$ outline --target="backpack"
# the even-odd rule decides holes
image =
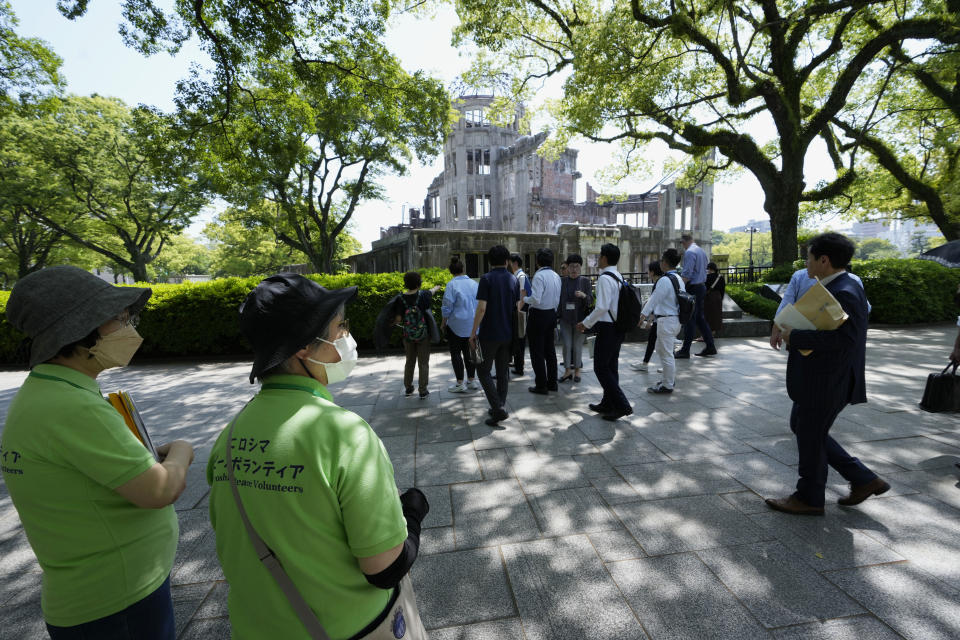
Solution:
[[[696,299],[694,295],[686,291],[680,292],[679,285],[675,278],[669,277],[674,288],[677,299],[679,312],[679,321],[682,326],[686,324],[692,316],[694,311]]]
[[[403,338],[411,342],[419,342],[426,338],[427,334],[427,327],[423,313],[418,304],[408,305],[405,298],[401,294],[401,299],[405,308],[402,320],[402,332]]]
[[[618,300],[617,305],[618,313],[617,317],[614,321],[614,327],[618,333],[627,333],[637,327],[640,321],[642,306],[639,289],[623,280],[616,278],[612,272],[604,272],[600,275],[607,275],[619,281],[620,285]],[[612,313],[610,313],[612,320],[613,318]]]

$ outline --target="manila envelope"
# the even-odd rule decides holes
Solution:
[[[785,325],[794,328],[814,328],[818,330],[835,330],[849,318],[840,304],[834,297],[819,281],[792,305],[788,305],[773,321],[779,326]],[[798,322],[797,314],[810,323],[805,326],[802,322]],[[804,357],[813,351],[804,349],[799,351]]]

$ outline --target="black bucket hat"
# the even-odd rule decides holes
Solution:
[[[239,308],[241,330],[253,347],[254,361],[250,376],[251,383],[264,372],[278,365],[319,336],[319,332],[328,324],[337,310],[356,296],[357,286],[329,290],[300,275],[292,273],[280,273],[262,280]]]
[[[45,268],[32,273],[17,281],[10,295],[6,308],[7,319],[13,327],[28,335],[32,340],[29,364],[31,368],[54,357],[62,347],[80,340],[104,323],[127,309],[132,316],[140,312],[153,292],[148,288],[115,286],[78,267],[65,265]]]

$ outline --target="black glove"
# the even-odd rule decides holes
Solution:
[[[404,492],[400,496],[403,514],[407,520],[414,519],[419,524],[429,512],[429,504],[426,497],[423,492],[416,488],[410,488]]]

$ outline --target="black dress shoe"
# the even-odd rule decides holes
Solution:
[[[602,416],[603,419],[609,421],[615,421],[622,417],[627,416],[633,414],[632,408],[628,408],[623,410],[607,413]]]
[[[689,351],[679,351],[674,353],[675,360],[676,359],[689,359],[690,355]]]
[[[500,422],[506,419],[508,416],[507,412],[502,410],[495,412],[491,409],[490,411],[491,415],[485,422],[488,426],[496,426]]]
[[[539,387],[533,386],[528,388],[528,391],[535,394],[546,395],[548,394],[548,389],[544,387]]]
[[[606,413],[610,410],[608,408],[600,404],[589,404],[588,406],[590,410],[599,413]]]
[[[554,384],[550,385],[549,383],[547,387],[548,391],[550,391],[557,392],[559,389],[558,384]]]
[[[716,348],[710,348],[708,347],[695,354],[697,356],[704,357],[716,355],[718,353]]]

